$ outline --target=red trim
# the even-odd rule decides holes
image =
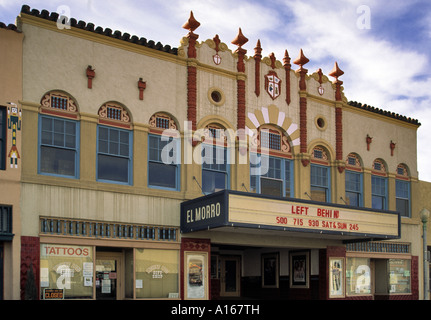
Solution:
[[[286,77],[286,101],[288,105],[289,105],[291,101],[290,88],[290,73],[291,67],[290,60],[291,60],[288,54],[287,50],[285,50],[285,55],[283,59]]]
[[[73,119],[77,119],[78,117],[79,116],[75,113],[69,113],[56,110],[52,109],[41,108],[41,113],[46,114],[47,114],[64,117]]]
[[[103,119],[99,119],[99,123],[102,124],[118,127],[128,129],[132,128],[131,127],[131,125],[127,123],[123,123],[119,122],[111,121]]]

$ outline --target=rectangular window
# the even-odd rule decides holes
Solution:
[[[382,177],[374,176],[372,176],[372,208],[376,209],[385,210],[387,206],[387,179]]]
[[[166,137],[159,135],[149,135],[148,164],[148,186],[155,187],[179,190],[180,188],[180,148],[181,140],[171,137]]]
[[[206,144],[202,144],[202,188],[204,193],[206,194],[219,191],[225,189],[229,189],[229,166],[227,162],[228,156],[227,157],[228,150],[225,148]]]
[[[6,112],[6,108],[4,107],[0,107],[0,170],[5,170],[6,166],[6,145],[7,147],[6,138],[7,119]]]
[[[40,289],[41,299],[45,298],[44,293],[45,289],[58,289],[62,290],[64,299],[87,299],[93,297],[93,250],[91,246],[81,246],[52,244],[40,244]]]
[[[40,116],[39,121],[39,173],[68,177],[78,178],[79,174],[78,166],[79,160],[79,122],[57,118],[44,116]]]
[[[132,135],[131,131],[114,128],[102,126],[98,126],[98,139],[97,162],[97,179],[103,181],[115,182],[127,184],[132,184]]]
[[[292,174],[292,162],[289,160],[281,158],[257,155],[255,154],[250,154],[250,184],[251,190],[261,194],[271,195],[279,197],[293,197],[293,190],[292,185],[293,181]]]
[[[10,236],[13,235],[12,230],[12,206],[8,206],[0,205],[0,235],[6,236]]]
[[[411,293],[411,261],[402,259],[389,259],[388,262],[389,289],[389,293]]]
[[[406,217],[410,217],[410,184],[408,181],[396,180],[396,210],[401,213],[399,214],[402,216]]]
[[[346,172],[345,176],[345,180],[346,200],[348,205],[355,206],[362,206],[362,174],[357,172],[347,171]]]
[[[315,165],[311,165],[311,196],[312,200],[322,202],[330,202],[330,185],[329,168],[327,167]]]
[[[147,249],[136,249],[135,254],[135,276],[136,298],[152,298],[154,299],[167,298],[179,297],[179,277],[178,273],[179,267],[179,252],[175,250]]]
[[[346,267],[346,294],[351,296],[354,295],[358,295],[371,294],[371,270],[370,259],[366,258],[347,258]]]

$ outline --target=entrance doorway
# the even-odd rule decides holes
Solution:
[[[123,298],[121,275],[122,275],[122,253],[104,252],[97,252],[96,261],[96,284],[95,288],[96,292],[96,300],[115,300]]]
[[[220,259],[221,259],[220,290],[220,296],[225,297],[240,297],[240,257],[234,256],[221,256]]]

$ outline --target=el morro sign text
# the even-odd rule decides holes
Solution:
[[[187,210],[187,223],[204,220],[207,219],[215,218],[220,216],[221,208],[220,202],[216,202],[218,203],[208,204],[200,207],[196,207],[193,211],[193,209]]]

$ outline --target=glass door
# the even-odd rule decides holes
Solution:
[[[115,300],[121,297],[119,288],[120,282],[120,261],[120,257],[113,255],[105,254],[101,255],[99,252],[96,259],[95,281],[96,279],[96,300]]]
[[[221,290],[220,295],[226,297],[238,297],[240,294],[240,257],[221,257]]]

